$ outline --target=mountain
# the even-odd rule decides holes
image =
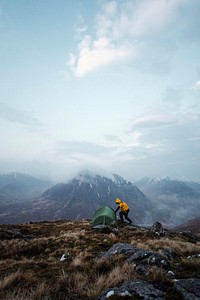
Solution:
[[[46,220],[51,220],[68,219],[79,220],[85,218],[91,218],[98,207],[105,206],[109,206],[115,209],[116,208],[115,199],[118,197],[127,202],[130,208],[130,216],[135,224],[149,223],[151,218],[152,212],[151,204],[142,192],[134,185],[131,182],[127,181],[120,176],[115,174],[110,178],[98,175],[92,175],[88,173],[80,173],[79,175],[66,183],[60,183],[47,190],[31,204],[26,204],[19,206],[14,209],[14,206],[10,207],[10,211],[15,210],[15,214],[11,213],[7,214],[3,217],[1,222],[10,223]]]
[[[25,174],[13,172],[10,173],[0,174],[0,204],[2,205],[13,204],[24,202],[31,200],[32,200],[33,197],[37,197],[39,195],[52,185],[52,183],[46,180],[39,179],[26,174]]]
[[[134,224],[147,225],[157,221],[168,227],[175,227],[199,216],[200,206],[200,193],[198,190],[198,183],[186,182],[175,180],[168,178],[150,178],[146,177],[137,182],[131,183],[119,175],[114,174],[110,177],[95,175],[84,171],[69,181],[52,185],[52,183],[23,174],[18,173],[0,174],[0,224],[17,223],[22,223],[32,221],[55,220],[65,219],[80,220],[84,218],[91,218],[98,207],[105,206],[116,208],[115,199],[118,197],[127,202],[130,208],[130,216]]]
[[[184,182],[189,186],[194,190],[195,190],[200,193],[200,183],[188,181]]]
[[[62,217],[75,219],[90,218],[98,207],[103,206],[110,206],[116,209],[115,199],[118,197],[128,203],[130,208],[130,214],[136,222],[145,222],[147,217],[147,213],[151,208],[150,204],[142,192],[130,182],[125,180],[121,176],[114,174],[113,178],[97,175],[91,175],[84,173],[73,179],[65,184],[59,184],[44,192],[41,199],[45,204],[52,205],[57,207],[57,212],[53,211],[53,215],[57,218],[59,213]]]
[[[200,217],[197,217],[197,218],[190,220],[189,221],[174,228],[173,229],[173,230],[178,231],[191,231],[192,233],[200,235]]]
[[[153,207],[154,207],[155,219],[160,221],[166,225],[175,226],[185,222],[188,220],[199,216],[200,206],[200,192],[190,186],[184,182],[177,180],[173,180],[168,177],[164,178],[152,178],[146,177],[134,183],[148,198]]]

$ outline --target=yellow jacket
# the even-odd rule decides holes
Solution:
[[[126,212],[128,212],[126,211],[130,208],[129,207],[126,203],[122,201],[118,198],[116,199],[120,201],[116,201],[116,202],[120,208],[122,210],[120,211]]]

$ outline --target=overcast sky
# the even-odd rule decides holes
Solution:
[[[194,0],[57,0],[0,0],[0,172],[18,171],[30,174],[47,175],[56,180],[70,177],[85,168],[104,173],[118,173],[126,179],[133,181],[145,176],[156,177],[165,176],[200,181],[200,0]]]

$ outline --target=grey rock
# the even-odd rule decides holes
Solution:
[[[184,300],[200,300],[200,279],[198,278],[191,278],[187,279],[180,279],[176,281],[174,285],[177,290],[182,294]]]
[[[193,254],[195,255],[191,255],[186,258],[188,259],[200,259],[200,254]]]
[[[152,255],[153,255],[153,252],[152,251],[144,250],[139,250],[137,251],[126,260],[130,262],[134,262],[138,263]]]
[[[146,265],[156,266],[161,268],[168,269],[170,267],[170,263],[169,262],[165,257],[159,254],[155,253],[154,254],[145,259],[140,262],[143,264],[148,264]]]
[[[34,235],[29,232],[29,230],[25,229],[19,230],[21,229],[13,228],[15,229],[7,230],[6,235],[7,233],[7,239],[23,239],[28,241],[36,236],[34,236]]]
[[[174,259],[173,258],[172,251],[168,249],[164,248],[160,248],[162,249],[158,249],[158,253],[163,256],[166,257],[169,262],[172,263]]]
[[[130,244],[126,243],[116,243],[106,252],[101,254],[100,257],[101,258],[110,258],[116,255],[121,254],[127,255],[129,256],[133,254],[134,253],[139,250],[139,249],[135,247]]]
[[[132,299],[132,297],[137,297],[138,299],[151,300],[155,300],[155,299],[159,300],[163,300],[164,298],[164,292],[155,288],[154,286],[146,281],[140,280],[137,280],[133,281],[129,281],[117,288],[110,288],[104,291],[101,296],[96,299],[99,300],[104,300],[109,299],[112,295],[124,297]]]
[[[127,259],[127,261],[136,263],[138,265],[155,266],[166,269],[168,269],[170,265],[170,263],[168,259],[166,257],[154,252],[146,250],[139,250],[137,251]],[[139,271],[139,268],[138,269]]]
[[[187,231],[183,232],[179,232],[179,234],[185,237],[188,241],[189,242],[196,244],[198,240],[198,237],[190,231]]]
[[[157,235],[159,236],[163,234],[164,232],[164,230],[162,224],[159,222],[155,222],[150,229],[150,233],[154,233],[152,234]]]
[[[169,270],[167,273],[167,276],[171,277],[171,278],[175,276],[175,273]]]
[[[136,266],[136,270],[138,274],[143,275],[145,275],[149,273],[149,266],[140,264]]]

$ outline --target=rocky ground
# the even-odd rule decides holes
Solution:
[[[200,240],[198,233],[171,231],[155,226],[151,229],[125,224],[118,224],[118,228],[91,229],[89,219],[78,222],[64,220],[55,222],[45,222],[16,225],[0,225],[0,299],[21,299],[65,299],[69,300],[92,299],[102,300],[109,299],[200,299]]]

